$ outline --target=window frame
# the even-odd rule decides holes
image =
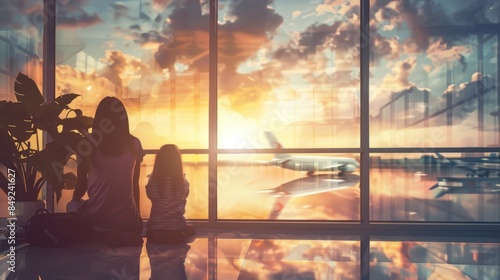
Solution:
[[[500,222],[467,222],[463,223],[445,222],[417,222],[406,221],[398,222],[378,221],[370,219],[370,185],[369,181],[370,161],[370,154],[377,153],[414,153],[429,152],[429,149],[415,147],[401,148],[375,148],[370,146],[369,82],[370,50],[371,46],[369,25],[370,17],[370,0],[360,0],[360,127],[360,148],[351,148],[283,149],[282,152],[299,153],[355,153],[360,155],[360,220],[341,222],[318,221],[282,220],[257,221],[249,220],[236,220],[218,219],[217,214],[217,158],[219,154],[258,153],[275,153],[275,149],[244,150],[217,149],[217,101],[218,89],[217,84],[218,78],[217,61],[217,36],[210,36],[209,43],[209,138],[208,149],[186,149],[181,152],[185,154],[208,154],[209,179],[208,190],[208,219],[192,221],[199,227],[209,227],[235,229],[299,229],[348,231],[353,230],[366,230],[391,232],[395,231],[407,231],[415,234],[433,232],[457,232],[462,234],[466,231],[479,234],[483,232],[500,231]],[[48,102],[55,99],[55,53],[56,33],[55,14],[56,0],[44,0],[43,59],[43,91]],[[498,148],[483,147],[479,148],[473,147],[433,147],[431,152],[497,152]],[[218,30],[217,22],[218,0],[209,0],[210,17],[209,34],[217,34]],[[47,185],[44,194],[50,212],[54,210],[54,197],[51,186]],[[155,154],[158,150],[146,150],[146,154]],[[500,79],[500,71],[497,71],[497,86]],[[500,55],[497,55],[497,65],[500,65]],[[500,53],[500,44],[497,44],[498,53]],[[500,104],[500,91],[496,91],[499,96],[498,100]],[[500,37],[500,32],[497,31],[497,38]],[[43,139],[47,140],[47,134]],[[361,242],[369,242],[368,239]]]

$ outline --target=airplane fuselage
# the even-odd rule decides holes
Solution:
[[[355,171],[359,167],[359,163],[355,159],[351,158],[343,157],[333,157],[311,156],[291,156],[286,158],[273,159],[270,163],[274,166],[297,171],[313,172],[320,171],[336,171],[350,173]]]
[[[447,158],[440,154],[441,153],[436,153],[438,157],[442,163],[448,163],[450,167],[456,167],[464,170],[467,177],[489,177],[491,172],[500,177],[500,159],[497,155],[493,156],[485,157],[474,157],[452,158]]]

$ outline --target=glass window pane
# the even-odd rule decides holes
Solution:
[[[266,154],[219,155],[218,164],[218,219],[251,219],[264,220],[268,219],[297,220],[359,220],[360,216],[359,211],[359,172],[356,155],[299,155],[285,159]]]
[[[208,159],[207,155],[182,154],[184,172],[190,185],[190,192],[187,200],[185,217],[188,219],[208,219],[208,167],[207,163]],[[155,157],[154,155],[147,155],[141,165],[141,178],[139,183],[141,190],[141,214],[144,219],[149,219],[151,207],[151,202],[148,198],[145,191],[145,187],[148,181],[147,176],[152,173]]]
[[[182,154],[184,173],[186,174],[186,178],[190,184],[190,193],[187,199],[185,217],[188,219],[208,219],[208,175],[207,156],[204,155]],[[145,187],[148,182],[148,175],[151,174],[154,165],[155,155],[146,155],[141,165],[139,182],[140,192],[140,199],[141,215],[143,219],[149,219],[151,208],[151,201],[147,198]],[[56,206],[55,209],[56,212],[66,212],[66,205],[71,199],[73,194],[73,190],[63,190],[62,198]],[[74,162],[70,162],[66,167],[65,172],[74,172],[76,175],[76,166]],[[85,195],[84,199],[89,198]]]
[[[0,100],[15,101],[14,86],[16,76],[21,72],[33,79],[37,84],[40,90],[42,90],[42,72],[43,68],[42,63],[42,45],[43,23],[42,17],[43,13],[43,0],[29,0],[22,3],[15,1],[3,1],[0,8]],[[0,218],[10,217],[6,207],[7,205],[7,194],[0,190]],[[7,167],[1,165],[0,172],[7,176]],[[16,179],[18,183],[21,179],[20,174],[16,174]],[[29,140],[35,145],[33,141]]]
[[[418,221],[461,222],[499,222],[500,220],[497,214],[500,210],[500,188],[498,184],[498,177],[500,173],[499,158],[497,154],[468,153],[456,154],[447,153],[443,154],[413,153],[411,154],[375,154],[371,155],[370,176],[370,206],[371,220],[382,221]]]
[[[217,258],[217,279],[337,279],[360,279],[360,241],[350,240],[321,240],[322,236],[316,236],[316,240],[259,239],[228,239],[218,238],[217,243],[217,256],[225,256]]]
[[[370,36],[371,40],[370,77],[370,115],[375,116],[382,114],[389,114],[390,118],[371,118],[372,133],[370,139],[372,147],[392,147],[451,146],[455,147],[472,146],[482,147],[498,145],[498,123],[499,92],[496,86],[498,78],[498,21],[499,7],[493,0],[478,6],[476,2],[443,0],[421,1],[400,2],[394,1],[372,2],[371,9]],[[445,132],[439,141],[431,141],[419,136],[425,133],[432,134],[434,128]],[[405,103],[400,104],[402,97]]]
[[[355,1],[341,3],[337,1],[312,5],[311,1],[281,0],[266,2],[219,0],[218,61],[219,65],[218,94],[218,148],[269,148],[256,145],[258,132],[268,130],[282,134],[289,147],[359,147],[359,2]]]
[[[82,1],[78,2],[58,1],[56,57],[57,62],[56,77],[57,95],[68,93],[78,93],[83,97],[76,100],[74,105],[84,110],[84,114],[93,116],[98,103],[104,96],[115,96],[121,99],[127,108],[130,121],[131,132],[140,138],[145,149],[156,149],[168,142],[175,143],[183,148],[208,148],[208,18],[206,4],[195,1],[130,1],[120,2],[107,0],[105,1]]]
[[[496,243],[450,242],[406,241],[370,241],[370,279],[488,279],[496,279],[499,275],[499,262],[497,257],[500,246]]]

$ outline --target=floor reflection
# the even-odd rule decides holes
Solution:
[[[156,244],[148,242],[146,244],[148,258],[150,263],[151,279],[180,279],[178,280],[188,279],[186,274],[185,263],[188,251],[192,248],[187,244]]]
[[[463,240],[439,237],[414,237],[403,236],[387,237],[369,236],[369,242],[363,244],[361,235],[348,236],[311,234],[262,234],[235,231],[222,233],[216,233],[201,230],[197,238],[190,243],[173,245],[146,243],[141,247],[106,248],[94,245],[60,249],[26,246],[16,250],[16,273],[7,273],[6,251],[0,257],[0,279],[43,279],[230,279],[423,279],[500,279],[500,239],[470,238]],[[369,270],[369,278],[361,272]],[[370,260],[364,264],[362,260]]]

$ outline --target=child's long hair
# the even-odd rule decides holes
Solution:
[[[126,148],[130,149],[132,153],[136,153],[133,144],[133,137],[130,133],[129,128],[129,119],[125,108],[122,102],[118,98],[109,96],[101,100],[96,110],[94,121],[92,127],[92,132],[91,136],[97,141],[97,146],[101,154],[108,156],[118,156],[124,153]]]
[[[181,154],[177,146],[173,144],[166,144],[161,147],[156,156],[155,162],[151,176],[155,179],[161,182],[169,178],[174,192],[176,192],[183,185],[184,181],[184,174],[183,170]]]

